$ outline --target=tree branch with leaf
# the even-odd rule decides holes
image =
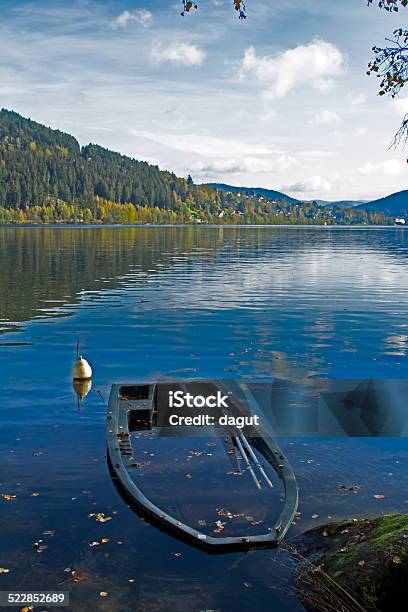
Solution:
[[[374,57],[368,66],[368,75],[375,74],[380,80],[379,96],[389,95],[394,99],[399,95],[405,84],[408,80],[408,29],[399,28],[393,32],[392,37],[385,40],[387,44],[383,47],[375,46],[373,48]],[[378,0],[378,7],[392,13],[397,13],[400,9],[408,7],[408,0]],[[408,139],[408,112],[404,117],[400,127],[393,139],[392,146],[397,146],[402,142],[406,143]],[[368,0],[369,5],[374,4],[374,0]]]

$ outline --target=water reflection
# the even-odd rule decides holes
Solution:
[[[24,587],[51,589],[68,578],[63,569],[72,566],[89,573],[90,579],[80,584],[67,583],[76,612],[100,607],[99,591],[110,592],[103,604],[105,610],[156,610],[249,610],[258,609],[301,610],[290,584],[290,560],[263,550],[251,555],[208,558],[135,517],[115,491],[106,467],[105,405],[95,391],[100,391],[105,401],[111,382],[154,380],[159,376],[269,379],[273,375],[294,380],[291,390],[277,390],[275,395],[299,413],[298,383],[311,392],[317,378],[407,378],[406,354],[408,273],[406,232],[394,229],[226,228],[0,228],[0,327],[3,332],[0,343],[2,401],[0,405],[0,492],[17,496],[12,502],[0,500],[0,566],[12,570],[2,576],[2,589]],[[297,439],[280,442],[300,484],[301,506],[292,534],[329,519],[406,511],[408,449],[404,440]],[[72,357],[78,336],[86,345],[87,355],[94,368],[94,387],[82,400],[79,414],[71,379]],[[104,511],[114,518],[100,525],[88,515]],[[48,537],[46,550],[38,554],[31,544]],[[110,542],[90,549],[89,543],[105,538]],[[360,485],[357,494],[338,486]],[[386,495],[380,503],[373,496],[379,493]],[[282,424],[289,415],[280,414]]]

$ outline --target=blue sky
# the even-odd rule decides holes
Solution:
[[[139,159],[144,159],[185,177],[190,172],[196,182],[215,180],[238,185],[275,187],[303,199],[375,198],[406,187],[406,151],[387,149],[408,105],[408,97],[395,101],[377,97],[377,81],[365,74],[372,44],[380,44],[398,25],[404,25],[405,14],[390,15],[366,5],[366,0],[247,0],[248,19],[240,23],[230,0],[199,0],[199,10],[182,19],[177,0],[126,1],[118,0],[38,0],[34,2],[1,0],[0,25],[0,105],[75,135],[81,143],[95,142]]]

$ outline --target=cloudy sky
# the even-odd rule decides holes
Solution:
[[[408,112],[408,96],[397,101],[377,97],[377,79],[365,75],[371,49],[405,21],[407,15],[393,16],[368,6],[365,0],[247,0],[248,19],[240,23],[230,0],[199,0],[199,10],[182,19],[178,0],[1,0],[0,27],[0,105],[73,134],[83,144],[94,142],[139,159],[143,159],[184,176],[190,172],[196,182],[221,181],[232,184],[276,188],[302,199],[372,199],[407,187],[406,151],[388,149],[404,112]]]

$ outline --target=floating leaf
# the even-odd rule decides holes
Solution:
[[[108,592],[102,591],[99,593],[100,597],[106,597],[108,596]]]
[[[315,513],[313,514],[312,514],[311,518],[314,519],[320,518],[319,517],[319,515]]]
[[[378,500],[382,500],[385,499],[385,495],[381,494],[375,494],[373,497]]]
[[[11,501],[15,499],[16,499],[16,495],[6,494],[1,494],[1,497],[6,501]]]
[[[11,572],[10,571],[10,569],[6,568],[4,568],[0,567],[0,574],[7,573]]]
[[[38,553],[41,553],[49,547],[43,543],[43,540],[40,540],[33,543],[33,548],[35,548]]]
[[[77,583],[88,580],[89,578],[89,574],[85,572],[77,570],[73,570],[71,573],[72,577],[74,582]]]
[[[89,518],[93,517],[98,522],[104,523],[105,522],[112,520],[112,517],[109,516],[104,513],[92,513],[88,515]]]

